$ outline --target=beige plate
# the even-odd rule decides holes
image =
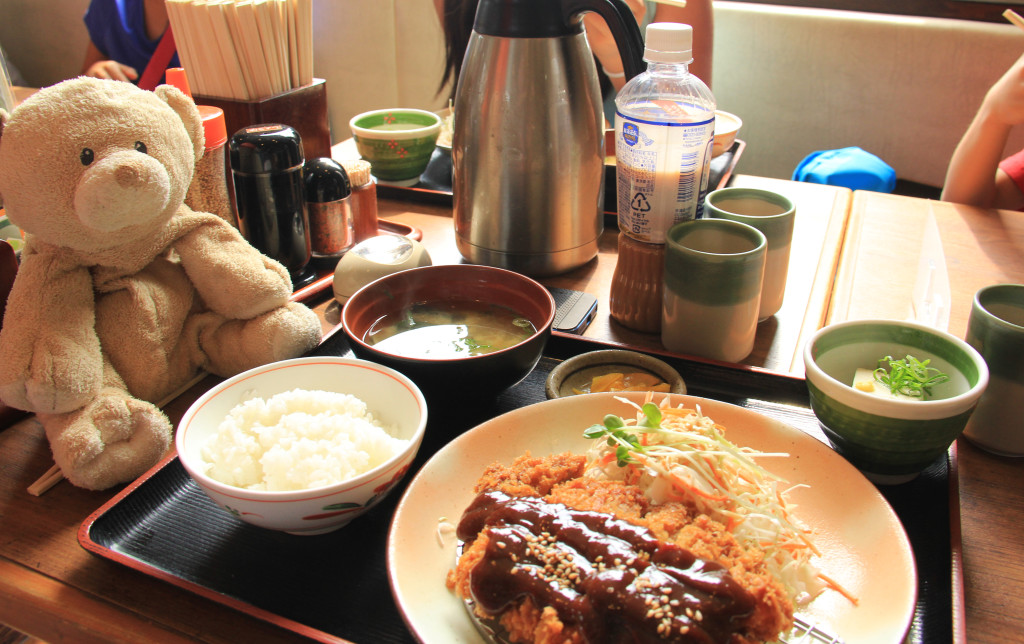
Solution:
[[[916,598],[916,574],[911,547],[897,516],[875,487],[850,464],[821,442],[792,427],[743,408],[703,398],[662,393],[671,397],[672,405],[700,406],[703,413],[727,428],[727,437],[735,443],[764,451],[789,453],[791,457],[763,461],[768,469],[792,483],[808,485],[790,493],[799,517],[816,532],[815,541],[823,555],[816,565],[860,599],[856,606],[835,592],[827,590],[797,614],[832,632],[848,644],[901,642],[911,622]],[[411,482],[396,510],[389,533],[387,552],[389,581],[399,610],[418,639],[428,644],[483,641],[460,599],[445,588],[445,577],[455,561],[456,537],[446,524],[455,524],[473,497],[472,486],[486,467],[496,461],[506,464],[527,451],[536,456],[567,451],[581,453],[589,447],[582,430],[610,413],[632,417],[633,409],[615,398],[623,394],[604,393],[554,399],[524,407],[487,421],[453,440],[430,459]],[[626,394],[631,400],[642,400],[643,394]]]

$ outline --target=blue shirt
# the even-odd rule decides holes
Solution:
[[[92,0],[85,14],[84,21],[91,40],[107,58],[133,67],[141,77],[160,40],[151,40],[146,36],[144,11],[142,0]],[[168,67],[180,67],[179,59],[176,52]]]

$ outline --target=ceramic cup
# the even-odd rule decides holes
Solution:
[[[699,219],[679,223],[670,228],[666,236],[661,338],[665,348],[671,351],[736,363],[749,355],[753,348],[756,331],[767,244],[764,235],[755,228],[738,222],[721,219]]]
[[[975,295],[969,319],[966,341],[980,352],[988,365],[990,374],[989,385],[968,422],[964,435],[982,449],[1006,456],[1024,456],[1024,284],[1002,284],[982,288]]]
[[[766,264],[758,320],[763,321],[775,314],[781,308],[785,292],[795,216],[795,208],[791,200],[781,194],[767,190],[737,187],[720,189],[710,192],[705,199],[704,217],[732,220],[748,224],[763,233],[767,241]]]

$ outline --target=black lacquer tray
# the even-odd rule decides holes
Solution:
[[[295,536],[246,525],[215,506],[192,481],[175,457],[170,457],[117,495],[82,523],[78,539],[89,551],[318,641],[347,641],[368,644],[414,641],[394,604],[387,579],[385,551],[391,517],[405,484],[352,525],[322,536]],[[952,639],[954,606],[953,589],[956,578],[951,543],[959,541],[958,522],[951,531],[950,490],[955,490],[955,459],[938,459],[924,475],[905,485],[879,488],[901,519],[911,541],[919,577],[917,605],[907,642],[928,644],[948,642]],[[690,394],[719,400],[757,411],[825,440],[808,404],[805,380],[755,369],[741,369],[658,354],[682,374]],[[516,408],[544,400],[546,375],[561,361],[584,352],[608,347],[570,335],[554,334],[538,367],[525,380],[493,400],[431,408],[426,437],[406,482],[446,441],[483,421]],[[350,355],[343,333],[335,333],[312,353],[320,355]],[[440,579],[438,592],[446,592]]]

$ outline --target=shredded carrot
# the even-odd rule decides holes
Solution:
[[[819,579],[826,583],[826,585],[842,595],[855,605],[859,605],[859,599],[837,582],[823,573],[819,571],[817,575]]]

